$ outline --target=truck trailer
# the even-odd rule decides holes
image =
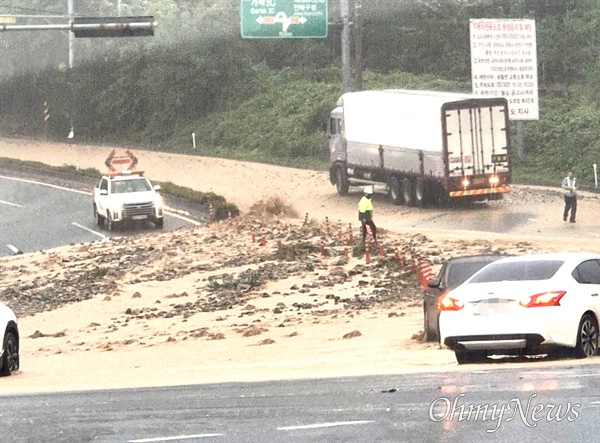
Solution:
[[[441,201],[471,201],[500,199],[510,189],[511,169],[508,102],[505,98],[443,92],[402,90],[375,90],[345,93],[338,102],[338,106],[331,112],[328,130],[330,157],[330,182],[336,186],[338,194],[347,196],[350,186],[385,185],[388,195],[395,204],[418,206],[428,203],[435,204]]]

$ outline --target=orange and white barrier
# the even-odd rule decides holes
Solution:
[[[423,289],[426,289],[428,286],[428,280],[435,278],[435,274],[430,263],[422,259],[418,259],[415,268],[416,274],[420,284]]]

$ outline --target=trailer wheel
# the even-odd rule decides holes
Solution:
[[[337,192],[340,196],[344,196],[348,195],[349,188],[349,184],[345,172],[341,166],[337,166],[335,174],[335,181]]]
[[[399,178],[397,176],[393,176],[389,179],[388,186],[388,194],[390,198],[395,205],[399,205],[403,203],[403,200]]]
[[[407,206],[414,206],[415,202],[413,191],[413,186],[411,181],[409,178],[405,178],[402,182],[401,191],[404,202]]]
[[[426,185],[425,180],[421,177],[417,177],[415,181],[414,192],[414,199],[415,205],[421,207],[425,204],[427,196],[426,195]]]

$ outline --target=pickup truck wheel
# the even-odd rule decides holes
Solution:
[[[400,182],[398,176],[393,176],[389,179],[388,186],[388,193],[390,198],[394,204],[399,205],[403,203],[403,198],[402,198]]]
[[[414,199],[416,206],[422,207],[426,201],[426,185],[425,180],[421,177],[417,177],[415,181],[414,192]]]
[[[163,229],[164,225],[164,218],[159,218],[161,219],[156,219],[154,223],[156,229]]]
[[[97,210],[97,206],[94,204],[93,206],[94,214],[96,221],[97,225],[102,228],[105,226],[105,217],[99,214]]]
[[[405,178],[402,182],[401,191],[404,202],[407,206],[413,206],[415,205],[415,201],[413,191],[413,186],[411,181],[409,178]]]
[[[336,168],[335,176],[335,180],[337,192],[340,196],[344,196],[348,195],[349,189],[349,184],[345,172],[341,166]]]
[[[112,218],[109,213],[107,217],[107,227],[109,231],[115,231],[119,229],[120,224],[112,219]]]

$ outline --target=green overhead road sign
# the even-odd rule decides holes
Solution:
[[[327,37],[328,8],[327,0],[241,0],[241,32],[242,38],[323,38]]]

